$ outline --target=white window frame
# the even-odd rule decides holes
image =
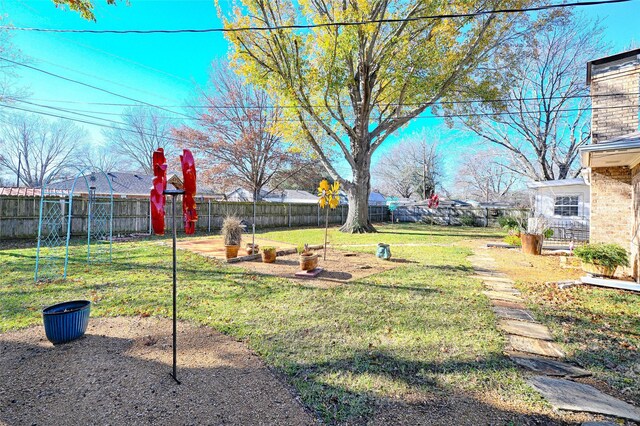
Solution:
[[[582,195],[573,193],[575,194],[554,194],[553,203],[553,216],[557,218],[576,218],[581,217],[581,201]],[[556,207],[576,207],[577,215],[566,215],[556,214]],[[574,196],[577,200],[577,204],[565,204],[557,205],[557,198],[573,198]]]

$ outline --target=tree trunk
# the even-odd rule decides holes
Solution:
[[[370,160],[356,163],[357,167],[353,171],[353,182],[345,185],[348,201],[348,213],[345,224],[340,229],[340,231],[351,233],[362,233],[377,232],[369,220],[368,201],[370,190]]]

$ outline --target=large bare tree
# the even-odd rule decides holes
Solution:
[[[463,115],[459,120],[465,127],[491,145],[503,148],[512,155],[515,160],[513,171],[534,180],[546,180],[563,179],[576,176],[579,170],[576,160],[579,147],[587,143],[590,135],[590,103],[584,73],[586,62],[596,57],[603,52],[602,29],[598,23],[590,22],[579,16],[569,15],[557,18],[553,25],[545,26],[523,38],[519,48],[511,51],[515,58],[507,63],[498,63],[494,71],[482,76],[505,89],[500,92],[480,92],[479,96],[500,98],[500,102],[492,99],[480,103],[454,104],[449,111]]]
[[[522,180],[522,177],[513,172],[509,162],[511,161],[494,148],[473,152],[468,152],[459,157],[459,166],[455,183],[459,194],[465,197],[473,198],[478,201],[489,202],[506,201]]]
[[[379,161],[373,166],[373,175],[379,190],[389,195],[395,195],[408,198],[415,195],[422,199],[426,199],[433,195],[442,178],[442,160],[436,143],[431,143],[425,140],[425,136],[417,136],[402,141],[392,147],[389,151],[382,155]]]
[[[146,106],[126,107],[121,116],[122,125],[117,129],[108,129],[103,132],[109,150],[121,159],[121,169],[137,170],[152,175],[151,159],[152,153],[158,148],[164,148],[168,158],[174,158],[174,147],[171,135],[172,122],[164,116],[162,111]]]
[[[538,3],[534,0],[485,1],[479,0],[444,2],[437,0],[390,1],[386,0],[285,2],[270,0],[238,0],[238,8],[219,8],[227,27],[265,27],[316,24],[321,26],[309,29],[282,29],[270,31],[236,31],[225,33],[232,45],[233,64],[245,75],[275,96],[280,104],[293,107],[286,110],[288,120],[282,122],[286,135],[311,147],[334,180],[340,180],[348,196],[349,212],[342,230],[348,232],[375,232],[368,218],[368,198],[371,186],[371,156],[387,138],[414,118],[461,89],[498,46],[506,44],[529,24],[529,16],[517,13],[491,13],[497,8],[504,9],[524,7]],[[438,19],[424,19],[420,17],[438,14],[456,14],[485,12],[481,15]],[[338,159],[327,155],[326,147],[337,147],[341,154]],[[350,170],[342,176],[337,169],[339,164],[347,164]],[[365,25],[339,25],[344,22],[370,21]],[[389,18],[396,22],[383,22]]]
[[[277,130],[278,121],[282,119],[282,109],[273,106],[273,102],[266,92],[249,84],[229,69],[226,63],[222,62],[212,65],[208,87],[199,90],[199,102],[206,106],[196,127],[184,126],[174,130],[175,137],[183,141],[183,145],[195,149],[205,164],[203,177],[211,184],[226,190],[243,186],[259,198],[262,189],[268,185],[277,186],[274,177],[278,175],[283,179],[288,176],[282,172],[296,173],[303,165],[297,162],[302,161],[303,155],[291,153],[291,146],[283,141],[282,136]]]
[[[61,175],[69,167],[73,165],[75,161],[74,154],[77,148],[83,144],[85,137],[85,132],[70,121],[63,120],[50,122],[36,115],[12,115],[4,118],[0,132],[0,164],[15,176],[19,176],[19,184],[31,187],[39,187]]]

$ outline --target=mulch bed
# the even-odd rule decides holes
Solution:
[[[164,424],[187,425],[214,424],[224,425],[269,424],[309,425],[317,423],[287,387],[244,345],[207,327],[196,327],[180,322],[178,329],[178,377],[183,384],[177,385],[171,377],[171,320],[152,318],[92,318],[85,337],[67,344],[54,346],[46,340],[43,327],[34,327],[19,331],[0,334],[0,424]]]
[[[295,277],[295,273],[300,271],[299,254],[289,254],[277,257],[275,263],[262,263],[261,259],[239,263],[235,265],[245,269],[262,274],[292,279],[301,282],[324,286],[334,286],[393,269],[408,263],[414,263],[401,259],[393,259],[386,261],[378,259],[374,254],[358,252],[347,252],[328,248],[327,253],[327,259],[324,261],[322,249],[314,251],[319,255],[318,267],[323,268],[323,272],[316,278],[311,279]]]

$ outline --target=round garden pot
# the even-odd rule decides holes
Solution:
[[[259,254],[259,245],[257,244],[252,244],[250,243],[246,245],[246,249],[247,255]]]
[[[304,271],[307,271],[312,270],[316,268],[318,264],[318,254],[314,254],[304,255],[300,254],[300,269]]]
[[[615,272],[616,268],[612,268],[592,263],[582,262],[582,270],[587,273],[594,275],[606,277],[613,277]]]
[[[89,321],[91,302],[86,300],[78,300],[61,303],[47,307],[42,311],[45,331],[47,339],[55,345],[72,341],[84,335]]]
[[[524,254],[538,255],[542,255],[542,249],[544,237],[540,234],[529,234],[523,233],[522,235],[521,233],[522,250]]]
[[[227,259],[235,258],[237,257],[240,246],[238,245],[225,245],[226,253],[225,252],[226,258]]]
[[[385,260],[389,260],[391,257],[391,253],[389,244],[379,243],[377,249],[376,256],[381,259]]]
[[[276,259],[276,251],[275,249],[273,250],[263,251],[262,254],[262,259],[263,263],[274,263]]]

